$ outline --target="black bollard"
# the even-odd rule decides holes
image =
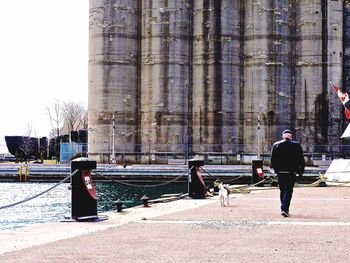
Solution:
[[[141,199],[142,202],[144,207],[149,207],[148,200],[149,202],[149,196],[148,198],[145,194]]]
[[[327,185],[325,181],[321,181],[318,186],[321,187],[327,187]]]
[[[188,166],[190,170],[190,174],[188,178],[188,193],[189,197],[197,199],[201,199],[205,198],[206,191],[205,186],[205,184],[202,176],[201,175],[200,167],[204,165],[204,160],[199,160],[193,159],[188,161]]]
[[[72,208],[71,210],[72,214],[71,218],[75,220],[92,220],[98,218],[97,213],[97,197],[95,189],[92,181],[91,174],[91,170],[96,168],[96,161],[91,161],[87,158],[76,158],[71,163],[71,170],[72,174],[75,170],[79,170],[71,179],[71,186]]]
[[[252,184],[254,184],[258,183],[264,179],[263,165],[263,161],[261,160],[253,160],[252,163]],[[259,184],[256,185],[258,186],[263,186],[263,183]]]
[[[119,199],[118,199],[115,204],[116,204],[117,212],[122,212],[122,210],[123,202]]]

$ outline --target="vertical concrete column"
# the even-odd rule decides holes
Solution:
[[[343,87],[344,91],[350,92],[350,6],[346,0],[343,4],[343,26],[344,24],[343,31],[343,81],[344,79]]]
[[[146,0],[142,2],[142,48],[141,67],[142,71],[141,96],[141,132],[142,152],[182,152],[182,145],[187,143],[188,137],[188,95],[190,83],[189,82],[189,62],[190,22],[189,24],[191,6],[188,1],[164,1]],[[148,158],[147,156],[143,162],[147,162]]]
[[[296,68],[295,73],[296,77],[294,94],[291,95],[295,98],[295,130],[296,138],[303,145],[305,152],[313,151],[315,137],[322,135],[317,133],[316,124],[316,118],[321,118],[325,113],[322,109],[318,111],[315,107],[322,103],[323,71],[322,65],[323,63],[323,50],[325,46],[327,34],[324,30],[323,19],[327,19],[324,16],[324,7],[321,0],[310,1],[306,0],[297,1],[296,12],[296,63]]]
[[[212,1],[204,0],[202,1],[194,1],[193,12],[193,85],[192,102],[193,130],[193,148],[194,152],[203,152],[223,151],[222,146],[230,144],[237,142],[238,132],[238,121],[239,76],[239,3],[236,1]]]
[[[268,91],[266,103],[268,105],[262,119],[266,131],[266,135],[263,139],[262,148],[266,152],[273,142],[280,138],[281,134],[284,129],[293,127],[293,108],[294,102],[292,94],[293,90],[294,66],[295,59],[294,58],[295,53],[293,43],[295,35],[294,33],[295,25],[295,2],[287,1],[276,1],[274,6],[270,6],[270,10],[269,15],[271,19],[269,24],[268,35],[271,36],[268,43],[269,50],[268,57],[268,62],[264,62],[267,69],[267,77],[266,81],[268,86]]]
[[[273,43],[274,39],[274,31],[272,26],[275,22],[276,6],[267,0],[261,1],[250,0],[245,2],[245,42],[244,51],[245,55],[244,74],[245,81],[244,92],[244,111],[245,115],[244,126],[244,142],[245,152],[256,153],[260,154],[267,151],[267,145],[265,144],[268,134],[267,118],[271,102],[270,100],[271,92],[275,87],[272,70],[281,67],[281,62],[271,61],[271,53],[275,47]]]
[[[221,139],[221,133],[222,117],[217,114],[221,108],[221,71],[216,62],[214,40],[216,36],[215,33],[215,22],[214,5],[213,1],[202,0],[204,1],[193,1],[193,68],[192,72],[193,76],[192,106],[193,124],[193,151],[197,153],[200,152],[214,151],[214,145],[218,146]]]
[[[336,146],[336,147],[330,150],[333,152],[339,152],[343,150],[337,148],[341,144],[340,137],[346,126],[343,122],[344,118],[343,107],[339,102],[338,98],[335,94],[333,89],[329,84],[330,81],[337,85],[345,91],[349,92],[350,90],[347,89],[346,82],[343,82],[343,72],[345,63],[343,63],[344,56],[343,47],[347,48],[347,42],[344,42],[343,36],[347,36],[349,32],[343,31],[343,25],[346,29],[346,23],[350,23],[343,17],[343,5],[342,1],[328,1],[327,8],[327,17],[326,21],[327,33],[327,53],[323,56],[328,60],[325,64],[327,67],[327,78],[324,78],[326,82],[324,85],[323,96],[322,96],[324,103],[328,103],[328,114],[328,120],[324,119],[321,119],[319,124],[317,123],[316,127],[322,128],[319,130],[315,139],[315,143],[322,144],[326,144],[323,138],[328,134],[328,144]],[[328,131],[326,132],[324,127],[328,127]],[[326,94],[330,95],[328,101]],[[327,149],[321,149],[323,152]]]
[[[137,141],[138,103],[138,90],[139,74],[138,70],[139,34],[139,5],[138,1],[131,0],[121,1],[111,0],[107,1],[99,0],[90,0],[90,25],[89,70],[89,101],[88,105],[89,147],[89,156],[94,159],[100,162],[109,162],[112,151],[112,136],[113,130],[112,121],[113,115],[115,116],[114,139],[115,153],[135,152],[135,145]]]
[[[217,61],[218,65],[221,65],[221,80],[221,109],[217,114],[222,115],[221,148],[222,152],[238,152],[239,136],[239,132],[244,127],[240,127],[240,87],[240,30],[242,25],[240,23],[240,1],[222,0],[221,5],[216,7],[218,10],[220,7],[220,12],[216,11],[217,16],[215,22],[220,29],[220,34],[216,33],[215,43],[216,47],[215,52],[219,52]]]

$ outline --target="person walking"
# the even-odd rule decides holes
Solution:
[[[291,130],[287,129],[282,132],[282,140],[278,141],[273,144],[271,155],[271,166],[277,174],[280,193],[281,211],[281,215],[285,217],[290,217],[289,209],[292,197],[295,182],[296,174],[303,175],[305,167],[305,162],[302,149],[300,143],[292,140],[292,134]]]

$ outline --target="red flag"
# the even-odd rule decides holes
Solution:
[[[350,109],[346,107],[346,103],[349,102],[349,97],[348,93],[344,92],[343,92],[334,84],[332,84],[333,87],[339,98],[344,106],[345,110],[345,114],[346,118],[350,120]]]
[[[345,115],[348,120],[350,120],[350,110],[346,108],[345,109]]]

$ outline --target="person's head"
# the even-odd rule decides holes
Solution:
[[[292,134],[291,130],[287,129],[282,132],[282,137],[283,139],[287,139],[292,140]]]

